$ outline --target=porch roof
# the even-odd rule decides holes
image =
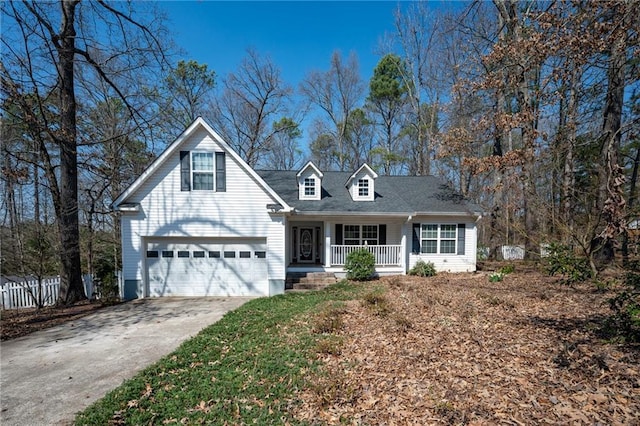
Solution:
[[[301,213],[322,212],[329,214],[359,213],[364,214],[400,214],[413,215],[420,214],[474,216],[480,215],[478,207],[468,202],[437,178],[433,176],[379,176],[375,183],[375,201],[354,201],[344,184],[352,174],[348,172],[325,172],[322,181],[322,192],[320,200],[299,200],[298,184],[295,171],[256,171],[268,185],[290,206]]]

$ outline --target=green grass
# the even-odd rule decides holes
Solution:
[[[307,385],[305,381],[312,373],[318,373],[319,365],[316,361],[318,342],[326,338],[314,332],[311,316],[328,303],[356,298],[362,290],[361,286],[342,282],[319,292],[297,293],[253,300],[226,315],[222,319],[182,345],[175,351],[108,394],[76,417],[76,425],[130,424],[270,424],[297,423],[289,415],[291,405],[297,403],[293,398],[294,391]]]

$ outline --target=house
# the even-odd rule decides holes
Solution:
[[[481,214],[434,177],[380,176],[366,164],[352,173],[323,171],[310,161],[299,171],[255,171],[202,119],[198,117],[114,202],[114,208],[121,213],[123,272],[123,299],[160,296],[243,295],[267,296],[284,293],[287,274],[320,271],[343,276],[346,257],[354,250],[365,247],[375,255],[377,274],[405,274],[420,259],[433,262],[438,271],[472,271],[476,270],[477,222]]]

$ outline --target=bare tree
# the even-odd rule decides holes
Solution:
[[[279,69],[269,57],[261,57],[254,49],[249,49],[237,70],[229,74],[223,81],[223,91],[217,102],[214,114],[214,121],[218,128],[229,142],[252,168],[260,163],[261,157],[269,148],[269,142],[275,133],[287,130],[272,126],[278,118],[288,113],[287,108],[292,89],[282,81]]]
[[[375,129],[373,120],[366,110],[360,108],[356,108],[350,113],[346,130],[347,152],[346,165],[348,170],[356,170],[365,162],[370,165],[375,166],[373,159],[377,152],[374,134]],[[390,158],[383,152],[381,157],[386,160]]]
[[[302,166],[302,150],[299,144],[299,140],[302,136],[302,131],[299,124],[289,117],[284,117],[273,124],[274,130],[269,143],[269,150],[265,153],[265,157],[262,165],[268,169],[281,170],[293,170]]]
[[[123,92],[120,83],[135,74],[141,75],[159,63],[163,62],[162,29],[157,15],[152,13],[147,23],[137,21],[131,4],[112,4],[102,0],[82,3],[75,0],[55,2],[2,2],[3,27],[2,41],[6,59],[0,66],[0,77],[5,96],[10,102],[11,108],[4,111],[17,114],[32,130],[39,147],[40,159],[52,198],[60,237],[61,287],[58,304],[69,304],[85,298],[81,272],[78,192],[78,145],[77,117],[79,90],[76,79],[91,75],[107,84],[127,107],[132,117],[140,119],[132,94]]]
[[[403,79],[403,86],[406,91],[406,96],[410,109],[409,118],[406,122],[407,129],[405,133],[409,137],[410,173],[416,175],[431,175],[431,165],[433,146],[433,141],[437,132],[437,115],[440,108],[439,104],[441,95],[436,67],[435,54],[436,35],[438,30],[438,22],[435,15],[430,12],[426,2],[417,2],[410,5],[403,11],[399,8],[395,16],[395,37],[402,50],[399,72]]]
[[[324,72],[318,71],[313,71],[307,74],[300,86],[300,91],[310,104],[314,105],[325,113],[330,125],[330,132],[334,143],[338,170],[344,171],[347,165],[349,151],[347,137],[350,115],[357,106],[362,103],[364,91],[364,84],[360,76],[357,56],[352,52],[345,63],[342,58],[340,52],[336,51],[332,54],[329,70]]]
[[[169,73],[165,79],[165,86],[162,94],[166,100],[163,104],[163,115],[167,117],[166,123],[169,129],[187,128],[197,117],[206,115],[207,106],[211,104],[213,96],[212,92],[215,86],[215,71],[209,69],[206,64],[200,64],[194,60],[186,61],[181,60]]]

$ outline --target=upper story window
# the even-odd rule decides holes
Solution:
[[[209,152],[192,152],[192,176],[193,190],[213,190],[214,186],[214,172],[213,153]]]
[[[309,178],[304,178],[304,183],[303,181],[304,189],[304,195],[307,197],[314,197],[316,194],[315,178],[311,177]]]
[[[226,164],[224,152],[201,152],[180,151],[180,157],[181,179],[181,191],[199,191],[197,190],[211,191],[215,190],[219,192],[226,192]]]
[[[362,178],[358,180],[358,196],[361,197],[368,197],[369,195],[369,180],[365,178]]]

